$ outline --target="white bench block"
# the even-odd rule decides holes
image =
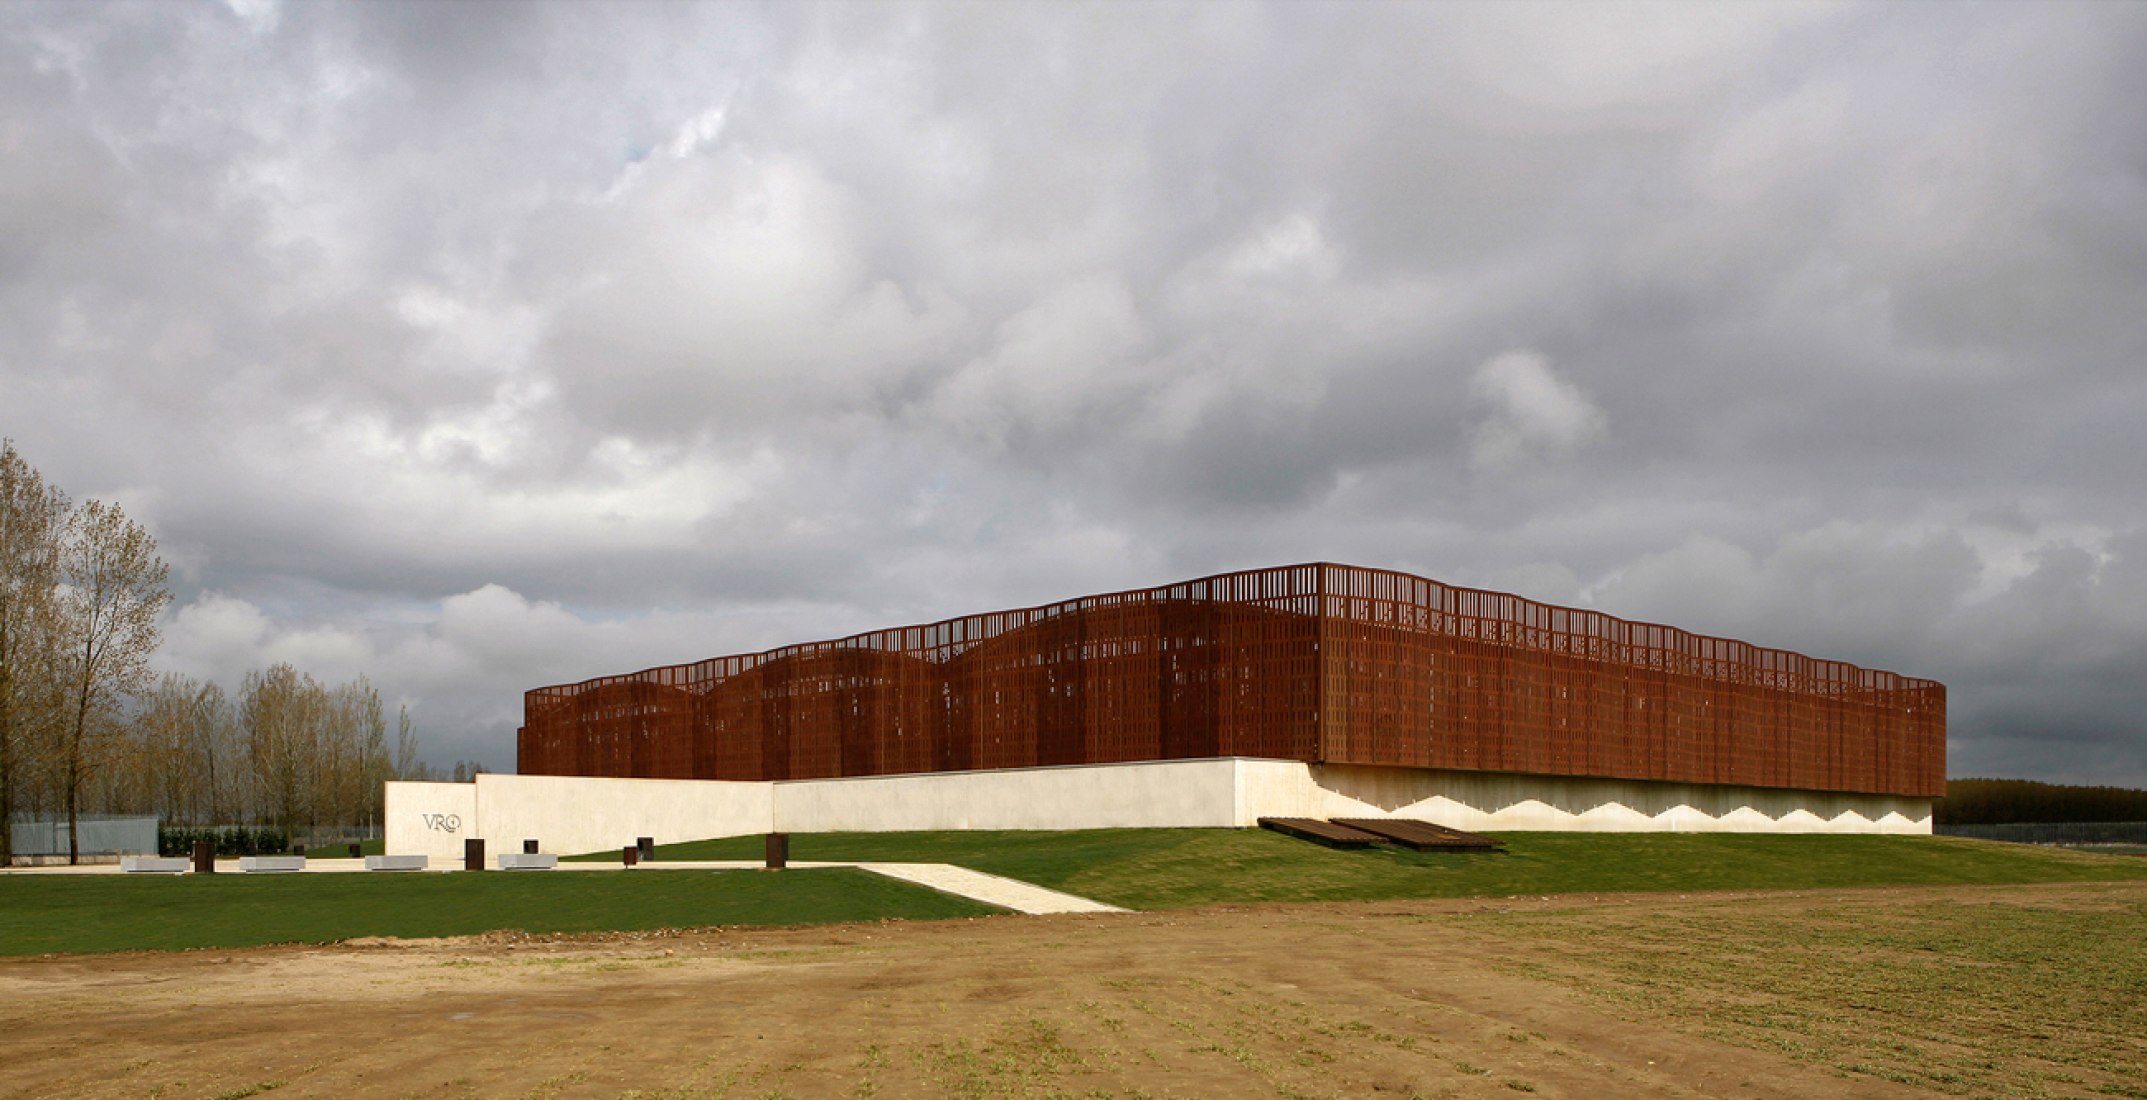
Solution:
[[[499,867],[504,870],[528,870],[551,869],[556,866],[558,859],[556,854],[503,853],[497,857]]]
[[[294,872],[304,870],[307,857],[271,855],[272,856],[245,856],[240,859],[241,871],[250,873],[269,872]]]
[[[429,857],[423,854],[407,854],[403,855],[377,855],[365,857],[365,866],[367,871],[417,871],[426,870],[429,865]]]
[[[122,871],[133,873],[184,873],[190,869],[191,862],[185,857],[127,856],[121,859]]]

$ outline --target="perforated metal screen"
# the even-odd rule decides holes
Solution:
[[[608,677],[528,691],[517,767],[525,774],[766,780],[1226,756],[1935,796],[1944,794],[1945,688],[1938,683],[1386,571],[1311,563],[1242,572]]]

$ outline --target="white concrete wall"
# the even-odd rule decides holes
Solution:
[[[646,834],[660,843],[777,831],[794,832],[1253,826],[1259,817],[1412,817],[1473,831],[1684,831],[1930,833],[1930,800],[1681,784],[1338,765],[1232,758],[775,782],[741,782],[481,775],[474,784],[390,783],[387,790],[387,850],[395,854],[427,854],[440,866],[458,865],[468,836],[487,839],[488,856],[520,851],[523,839],[537,839],[543,852],[561,854],[615,850]]]
[[[1111,765],[1088,765],[779,782],[775,784],[775,829],[787,832],[951,830],[972,829],[1075,829],[1121,827],[1224,827],[1239,824],[1234,779],[1236,760],[1215,759]]]
[[[391,854],[427,854],[433,867],[460,866],[465,838],[482,835],[478,830],[477,786],[466,783],[387,782],[384,796],[385,850]]]
[[[544,853],[571,854],[619,849],[645,835],[664,843],[771,831],[774,819],[771,783],[757,782],[593,778],[480,774],[475,785],[481,833],[488,841],[488,856],[504,852],[521,852],[524,839],[536,839]]]
[[[1619,831],[1823,832],[1928,834],[1932,831],[1931,800],[1890,796],[1653,782],[1341,765],[1299,765],[1318,792],[1309,803],[1320,807],[1304,817],[1412,817],[1471,831]]]
[[[1260,817],[1327,817],[1331,794],[1314,782],[1312,767],[1297,761],[1237,758],[1234,778],[1235,794],[1234,824],[1243,827],[1255,827]]]

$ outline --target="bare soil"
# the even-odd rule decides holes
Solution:
[[[735,1097],[1587,1096],[1886,1097],[1929,1093],[1787,1054],[1710,1039],[1704,1022],[1589,993],[1555,941],[1488,932],[1464,915],[1538,912],[1615,927],[1649,913],[1688,918],[1721,907],[1723,894],[1225,907],[1175,912],[533,938],[510,933],[457,939],[0,961],[0,1096],[13,1097]],[[2076,887],[2051,887],[1749,894],[1738,911],[1796,915],[1853,901],[1865,909],[2002,895],[2010,905],[2062,899]]]

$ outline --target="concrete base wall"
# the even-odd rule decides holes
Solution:
[[[774,831],[792,832],[1002,829],[1049,830],[1125,827],[1198,827],[1238,825],[1234,773],[1242,761],[1227,758],[1120,765],[1082,765],[986,771],[775,782],[774,787]]]
[[[1470,831],[1642,831],[1930,834],[1932,800],[1892,796],[1689,784],[1336,765],[1310,766],[1316,809],[1305,816],[1412,817]]]
[[[773,783],[759,782],[588,778],[481,774],[475,782],[478,816],[491,855],[520,851],[524,839],[537,839],[543,853],[571,854],[619,849],[647,835],[661,843],[768,832],[773,815]]]
[[[537,839],[545,853],[612,851],[650,835],[660,843],[776,831],[792,832],[1253,826],[1259,817],[1412,817],[1467,830],[1826,832],[1929,834],[1931,801],[1888,796],[1224,758],[1220,759],[773,782],[743,782],[481,775],[474,784],[388,783],[386,850],[459,864],[466,837],[486,838],[490,855],[519,850],[524,839]]]

